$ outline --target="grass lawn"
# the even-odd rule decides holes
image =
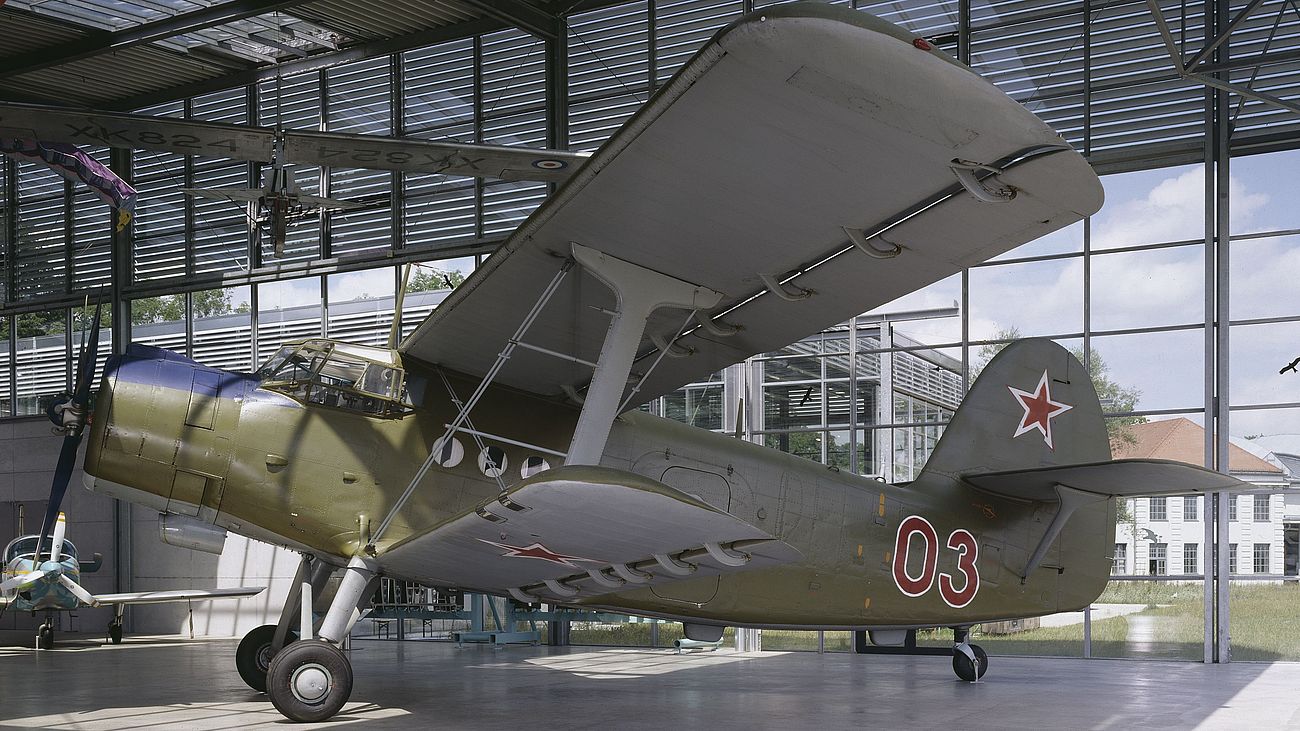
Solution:
[[[1145,610],[1129,615],[1098,620],[1092,622],[1092,656],[1097,657],[1132,657],[1200,660],[1203,656],[1203,610],[1202,585],[1135,581],[1112,582],[1096,603],[1146,605]],[[1241,582],[1230,585],[1230,604],[1232,660],[1300,660],[1300,585]],[[993,655],[1083,656],[1083,624],[1049,627],[1006,635],[989,635],[975,629],[973,639]],[[650,646],[650,623],[613,624],[574,623],[571,634],[573,645]],[[765,650],[817,650],[817,632],[763,630],[762,645]],[[825,632],[826,651],[852,651],[851,632]],[[681,636],[680,623],[658,622],[658,647],[671,647],[673,640]],[[919,633],[919,644],[946,647],[952,639],[950,630],[932,630]],[[732,646],[734,633],[728,628],[723,646]]]

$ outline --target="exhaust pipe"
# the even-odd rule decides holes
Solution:
[[[169,545],[216,554],[222,554],[227,533],[226,529],[185,516],[170,514],[159,514],[160,541]]]

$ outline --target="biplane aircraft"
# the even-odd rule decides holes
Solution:
[[[802,2],[746,14],[719,32],[595,154],[567,172],[567,180],[435,311],[395,348],[370,347],[317,338],[287,344],[253,374],[218,370],[165,350],[135,344],[107,364],[90,424],[85,467],[89,489],[148,506],[204,529],[225,529],[301,551],[299,581],[317,593],[337,567],[344,576],[321,621],[300,610],[313,596],[291,596],[278,623],[250,631],[236,652],[239,674],[291,720],[321,720],[335,714],[352,692],[352,668],[339,647],[382,576],[511,597],[520,602],[594,607],[680,620],[688,638],[709,641],[731,626],[869,630],[877,644],[901,643],[911,627],[954,628],[953,669],[966,681],[984,674],[988,657],[965,637],[971,624],[1084,608],[1100,594],[1109,574],[1116,497],[1242,488],[1232,477],[1189,466],[1148,460],[1112,462],[1099,401],[1083,366],[1054,342],[1030,339],[1009,345],[985,367],[916,480],[891,486],[750,443],[653,416],[636,407],[756,353],[769,352],[1096,212],[1102,188],[1087,162],[1037,117],[925,40],[862,12]],[[81,434],[86,401],[78,393],[64,413],[69,434]]]
[[[97,571],[103,558],[97,552],[90,561],[81,560],[75,545],[66,538],[66,519],[59,513],[48,543],[48,552],[38,552],[43,541],[36,535],[19,536],[5,547],[0,568],[0,613],[12,608],[18,611],[43,612],[46,618],[37,630],[36,645],[37,649],[53,649],[55,633],[51,616],[54,611],[72,611],[84,607],[111,606],[116,611],[108,626],[110,642],[120,644],[123,638],[123,612],[127,605],[201,601],[254,596],[266,587],[243,587],[212,589],[185,589],[93,595],[80,584],[81,573]]]

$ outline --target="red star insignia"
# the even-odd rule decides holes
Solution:
[[[1074,407],[1051,399],[1048,374],[1045,369],[1036,388],[1032,393],[1008,386],[1009,390],[1024,409],[1024,413],[1013,438],[1018,437],[1032,430],[1037,430],[1042,434],[1047,447],[1054,450],[1051,425],[1052,418]]]
[[[507,550],[502,557],[519,557],[539,559],[576,569],[582,568],[572,562],[581,561],[595,563],[605,563],[598,560],[561,554],[552,551],[541,544],[536,542],[526,547],[519,547],[478,538],[482,542]]]

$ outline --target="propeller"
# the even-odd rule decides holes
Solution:
[[[97,304],[88,336],[82,342],[73,393],[50,407],[49,414],[58,431],[65,434],[52,483],[49,501],[37,542],[34,558],[39,564],[41,552],[41,542],[57,524],[62,524],[60,508],[75,466],[76,457],[86,422],[87,411],[98,352],[102,305]],[[62,533],[55,533],[54,540],[60,550],[62,542]],[[57,561],[57,553],[52,557]]]

